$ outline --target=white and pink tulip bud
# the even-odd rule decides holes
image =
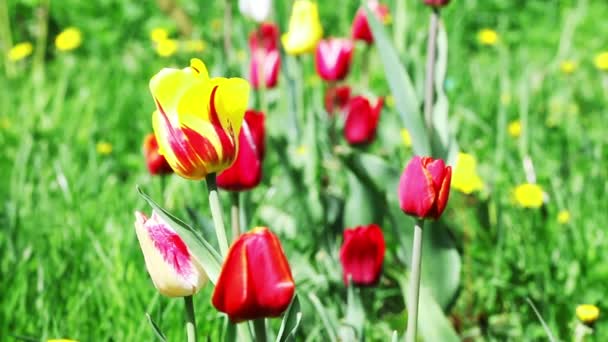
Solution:
[[[170,297],[180,297],[193,295],[205,285],[208,279],[200,263],[190,252],[189,248],[182,239],[161,216],[154,211],[149,219],[141,212],[136,212],[135,230],[144,256],[146,267],[155,286],[161,294]]]

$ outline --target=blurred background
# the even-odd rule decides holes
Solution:
[[[183,339],[181,303],[159,296],[149,280],[133,229],[133,211],[147,209],[134,187],[139,185],[189,222],[197,222],[211,237],[205,185],[175,177],[168,178],[163,198],[160,179],[148,175],[142,153],[143,136],[152,131],[151,116],[155,106],[147,88],[150,77],[164,67],[185,67],[193,56],[204,60],[212,74],[247,78],[249,70],[248,35],[258,25],[239,13],[237,1],[160,0],[156,1],[0,0],[0,267],[0,338],[36,341],[63,337],[86,341],[148,341],[154,338],[144,313],[150,313],[164,328],[170,340]],[[483,183],[472,192],[454,190],[446,214],[458,259],[457,296],[443,307],[452,326],[462,340],[543,340],[547,336],[526,298],[534,303],[556,337],[565,341],[575,336],[577,305],[587,303],[607,310],[608,244],[605,194],[608,189],[607,149],[608,89],[608,3],[604,1],[547,1],[455,0],[441,12],[449,42],[448,70],[444,86],[450,102],[449,115],[460,149],[476,159],[473,168]],[[307,90],[303,105],[322,111],[323,81],[315,74],[312,58],[302,58],[302,73],[294,73],[288,58],[277,88],[268,90],[268,152],[262,185],[244,196],[251,225],[267,225],[280,233],[301,293],[315,292],[331,321],[340,321],[345,294],[336,257],[340,227],[321,248],[314,222],[307,219],[292,196],[306,197],[309,187],[286,185],[285,155],[298,171],[316,144],[304,141],[290,146],[280,145],[291,104],[290,84],[303,84]],[[400,170],[413,153],[403,134],[378,51],[372,45],[367,63],[361,57],[366,47],[357,44],[352,70],[346,82],[359,92],[386,97],[377,140],[367,149]],[[417,0],[386,0],[392,18],[385,27],[418,92],[422,90],[429,9]],[[384,277],[366,307],[368,340],[385,340],[393,330],[405,330],[405,308],[393,273],[403,272],[406,257],[399,255],[399,239],[387,239],[389,247]],[[325,37],[349,36],[352,20],[361,2],[345,0],[338,3],[319,1],[319,13]],[[209,303],[210,287],[195,298],[201,335],[215,341],[222,320]],[[327,340],[324,323],[313,300],[305,307],[302,340]],[[530,209],[516,194],[517,185],[537,183],[543,192],[543,204]],[[330,159],[322,159],[319,165],[341,199],[349,198],[342,190],[346,180]],[[284,33],[289,17],[291,1],[275,1],[272,18]],[[608,336],[602,316],[586,338],[603,342]],[[383,225],[389,234],[410,229],[409,222]],[[369,82],[360,82],[363,70],[369,70]]]

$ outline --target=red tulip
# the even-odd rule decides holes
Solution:
[[[369,44],[373,43],[373,37],[367,20],[366,13],[362,6],[357,12],[353,21],[351,32],[352,38],[358,40],[364,41]],[[368,1],[368,5],[370,9],[376,16],[381,22],[387,21],[389,17],[389,11],[387,6],[379,3],[380,2],[373,0]]]
[[[431,218],[438,219],[445,209],[449,195],[452,170],[450,166],[446,166],[443,160],[429,157],[423,157],[415,156],[408,164],[403,173],[400,179],[398,192],[400,207],[406,214],[420,218]]]
[[[250,50],[261,49],[268,51],[278,50],[279,42],[279,37],[280,35],[278,26],[273,23],[263,23],[259,25],[257,30],[250,33],[249,40],[249,46]]]
[[[278,76],[280,69],[280,54],[278,49],[279,39],[279,29],[274,23],[261,23],[257,30],[251,33],[249,37],[249,46],[251,54],[250,69],[250,79],[252,86],[256,89],[260,87],[261,78],[263,78],[265,87],[272,88],[276,86],[278,81]]]
[[[355,145],[368,144],[374,140],[378,123],[383,103],[383,98],[378,99],[376,104],[373,108],[368,99],[362,96],[357,96],[350,99],[346,109],[347,111],[344,127],[344,136],[350,145]]]
[[[145,137],[143,145],[144,156],[146,160],[147,167],[151,175],[160,175],[169,174],[173,172],[165,157],[160,154],[158,148],[158,143],[154,134],[155,133],[150,133]]]
[[[252,189],[260,183],[262,175],[262,164],[265,153],[265,117],[263,113],[252,110],[248,110],[245,114],[244,121],[239,136],[239,150],[234,164],[219,174],[217,178],[217,185],[221,188],[234,191],[240,191]]]
[[[350,277],[353,283],[357,285],[372,285],[378,282],[382,271],[382,266],[385,253],[385,242],[382,230],[377,224],[371,224],[367,226],[362,226],[344,230],[344,241],[340,250],[340,260],[342,265],[344,282],[348,287],[348,278]]]
[[[316,47],[315,62],[316,70],[320,77],[327,81],[335,81],[344,79],[348,73],[352,59],[354,45],[352,41],[348,39],[331,38],[326,40],[321,40]]]
[[[232,245],[223,264],[212,298],[212,303],[216,309],[227,314],[233,323],[260,318],[279,316],[288,308],[295,291],[295,285],[289,265],[278,238],[266,227],[257,227],[239,237]]]
[[[450,0],[424,0],[424,3],[427,5],[434,7],[441,7],[445,6],[449,4]]]
[[[350,87],[346,85],[342,86],[331,87],[327,88],[325,95],[325,105],[326,111],[330,114],[332,114],[336,108],[341,111],[345,109],[349,101],[351,93]]]

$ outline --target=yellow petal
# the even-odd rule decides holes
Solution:
[[[238,137],[245,112],[248,106],[249,99],[250,85],[246,80],[239,78],[231,78],[227,79],[223,78],[215,78],[210,81],[219,86],[215,94],[214,105],[223,127],[227,128],[231,127],[234,131],[235,136]]]
[[[202,82],[194,75],[190,68],[187,68],[182,70],[170,68],[165,68],[151,78],[149,85],[152,94],[155,99],[162,108],[165,113],[168,114],[170,119],[172,119],[172,115],[177,109],[178,102],[184,93],[196,83]]]

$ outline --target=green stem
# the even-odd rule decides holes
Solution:
[[[265,342],[267,341],[266,330],[266,323],[264,318],[261,318],[253,320],[254,329],[255,333],[255,341],[258,342]]]
[[[428,135],[432,140],[432,116],[434,100],[434,81],[435,75],[436,53],[436,49],[437,45],[436,41],[437,37],[439,22],[439,9],[433,8],[430,19],[426,66],[425,88],[424,107],[424,116],[427,129]]]
[[[193,296],[184,296],[185,304],[186,321],[187,341],[190,342],[196,342],[197,338],[196,337],[196,326],[193,301]]]
[[[415,342],[417,334],[418,307],[419,301],[420,278],[421,270],[422,238],[424,221],[420,220],[417,220],[414,229],[414,238],[412,252],[412,257],[410,278],[407,302],[408,304],[408,320],[406,338],[406,342]]]
[[[209,202],[212,216],[220,250],[222,256],[225,256],[228,250],[228,246],[221,208],[216,181],[216,173],[211,173],[206,176],[206,178],[209,196]]]
[[[224,34],[223,38],[224,50],[224,54],[230,64],[233,60],[232,47],[232,36],[231,38],[232,30],[232,16],[231,1],[227,0],[224,3]]]
[[[231,195],[231,203],[232,201],[231,210],[231,217],[232,237],[232,241],[236,240],[240,234],[240,219],[239,215],[240,199],[240,192],[232,192]]]
[[[8,9],[7,1],[0,1],[0,22],[3,24],[0,24],[0,40],[2,44],[0,47],[4,51],[9,51],[13,46],[11,33],[10,20]],[[8,77],[10,78],[15,75],[14,64],[7,58],[3,58],[5,66],[5,70]]]

